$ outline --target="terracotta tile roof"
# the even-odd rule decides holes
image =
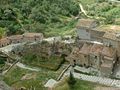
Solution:
[[[118,25],[103,25],[105,26],[96,27],[94,30],[106,32],[110,32],[115,33],[120,32],[120,26]]]
[[[117,50],[111,47],[107,47],[105,46],[102,51],[101,54],[105,56],[112,57],[113,57],[116,51]]]
[[[85,43],[82,47],[79,52],[83,54],[87,54],[88,55],[92,46],[92,44],[89,44]]]
[[[90,52],[92,54],[98,54],[96,55],[100,54],[103,48],[103,45],[99,44],[95,44],[91,47]]]
[[[0,39],[0,44],[3,43],[9,43],[11,41],[7,38],[9,37],[4,38]]]
[[[108,64],[104,63],[100,65],[102,66],[100,67],[108,68],[112,68],[113,66],[113,64],[112,63]]]
[[[93,25],[95,22],[95,20],[93,19],[79,19],[77,24],[76,27],[76,28],[85,27],[89,28],[93,27]]]
[[[105,38],[112,39],[113,40],[117,40],[118,38],[117,39],[116,34],[108,32],[107,32],[102,36]]]
[[[34,36],[38,37],[42,36],[43,38],[43,34],[41,33],[24,33],[24,35],[23,33],[24,37],[34,37]]]
[[[101,32],[105,32],[106,33],[102,36],[105,38],[106,38],[114,40],[120,41],[120,26],[116,25],[105,25],[107,26],[102,26],[95,29],[96,30]]]
[[[13,35],[9,37],[10,40],[13,39],[11,40],[16,39],[14,40],[18,39],[22,39],[23,37],[23,35]]]

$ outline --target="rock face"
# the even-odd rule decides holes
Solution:
[[[0,90],[12,90],[4,81],[0,81]]]

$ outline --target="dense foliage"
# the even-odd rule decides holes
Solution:
[[[98,21],[101,21],[102,23],[103,24],[119,24],[119,22],[117,18],[120,18],[120,6],[119,4],[114,2],[110,2],[109,0],[3,0],[5,1],[0,1],[0,29],[3,28],[5,32],[6,31],[8,35],[22,33],[26,31],[35,32],[41,32],[48,36],[58,35],[62,35],[65,33],[69,34],[73,33],[72,29],[73,29],[77,21],[71,17],[78,16],[78,13],[81,19],[83,17],[85,18],[87,18],[80,13],[79,13],[80,11],[79,3],[81,3],[82,4],[84,9],[87,13],[90,16],[96,19],[97,17]],[[116,22],[117,19],[117,23]]]
[[[92,17],[92,18],[99,19],[97,20],[103,24],[116,24],[116,22],[115,22],[119,17],[120,19],[120,3],[117,3],[113,0],[87,0],[86,2],[83,0],[79,0],[82,4],[88,15]]]
[[[48,29],[49,29],[51,23],[57,24],[62,25],[60,24],[66,23],[60,18],[64,17],[68,17],[75,16],[79,13],[79,7],[77,3],[76,3],[72,0],[5,0],[2,2],[0,2],[0,27],[5,28],[10,32],[7,33],[12,34],[21,33],[25,31],[33,31],[42,32]]]

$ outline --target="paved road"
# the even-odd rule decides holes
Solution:
[[[92,76],[91,76],[79,73],[77,73],[73,71],[73,73],[74,77],[82,80],[93,82],[105,85],[110,86],[116,87],[120,88],[120,80],[117,80],[103,77],[105,78],[102,77]],[[65,75],[69,75],[70,71],[70,69],[64,74]]]

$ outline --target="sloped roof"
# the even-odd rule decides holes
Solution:
[[[24,35],[23,33],[24,37],[32,37],[37,36],[35,37],[43,36],[43,34],[41,33],[24,33]]]
[[[108,64],[104,63],[100,65],[102,66],[100,67],[111,68],[113,67],[113,64],[111,63]]]
[[[93,25],[95,22],[95,20],[93,19],[79,19],[77,24],[76,27],[77,28],[84,27],[89,28],[93,27]]]
[[[105,56],[112,57],[115,53],[116,51],[117,50],[111,47],[107,47],[105,46],[102,51],[101,54]]]
[[[120,26],[118,25],[105,25],[107,26],[102,26],[95,29],[96,30],[101,32],[105,32],[106,33],[102,36],[105,38],[111,39],[114,40],[120,41],[119,37],[120,39]]]
[[[113,40],[117,40],[117,38],[115,34],[113,33],[107,32],[102,36],[105,38],[112,39]]]
[[[23,37],[23,35],[13,35],[8,38],[10,39],[22,39]]]
[[[8,42],[9,43],[10,42],[7,36],[6,38],[4,38],[0,39],[0,43],[4,43]]]
[[[85,43],[82,47],[79,52],[83,54],[89,54],[90,50],[92,46],[92,44],[89,44]]]
[[[106,32],[110,32],[115,33],[120,32],[120,26],[118,25],[103,25],[105,26],[100,26],[95,28],[94,30]]]
[[[93,54],[98,54],[96,55],[100,54],[103,48],[103,45],[99,44],[93,44],[93,45],[90,50],[90,53]]]

